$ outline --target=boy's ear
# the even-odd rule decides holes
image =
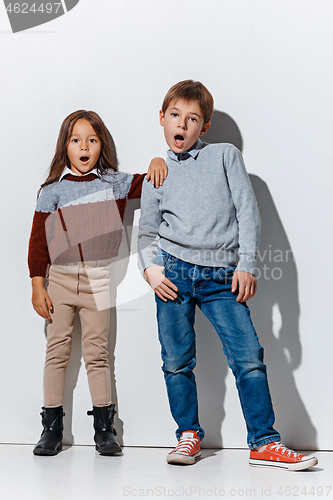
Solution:
[[[200,136],[202,136],[207,132],[211,125],[211,122],[207,122],[206,125],[205,123],[199,135]]]
[[[160,125],[164,127],[164,114],[162,110],[160,110],[159,113],[160,121]]]

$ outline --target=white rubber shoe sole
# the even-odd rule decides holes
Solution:
[[[298,462],[294,462],[270,461],[265,460],[249,459],[249,465],[257,467],[263,467],[277,469],[282,469],[290,471],[296,471],[305,470],[314,466],[318,464],[317,457],[309,456]]]
[[[168,454],[166,458],[167,463],[172,464],[181,464],[190,465],[195,463],[201,456],[201,451],[198,452],[198,453],[192,456],[185,454],[177,452]]]

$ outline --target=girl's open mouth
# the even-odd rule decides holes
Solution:
[[[82,156],[81,158],[80,156],[80,161],[83,163],[87,162],[89,159],[90,158],[86,156]]]

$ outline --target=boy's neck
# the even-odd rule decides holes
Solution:
[[[196,149],[198,149],[201,145],[202,141],[198,138],[191,147],[186,150],[182,151],[173,151],[171,148],[170,151],[172,151],[175,155],[179,156],[177,155],[184,153],[188,153],[193,150]]]

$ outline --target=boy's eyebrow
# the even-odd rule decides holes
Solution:
[[[180,111],[180,109],[176,107],[173,107],[169,109],[171,110],[169,111],[173,110]],[[195,115],[199,117],[202,116],[194,112],[190,111],[190,115],[191,114]]]

